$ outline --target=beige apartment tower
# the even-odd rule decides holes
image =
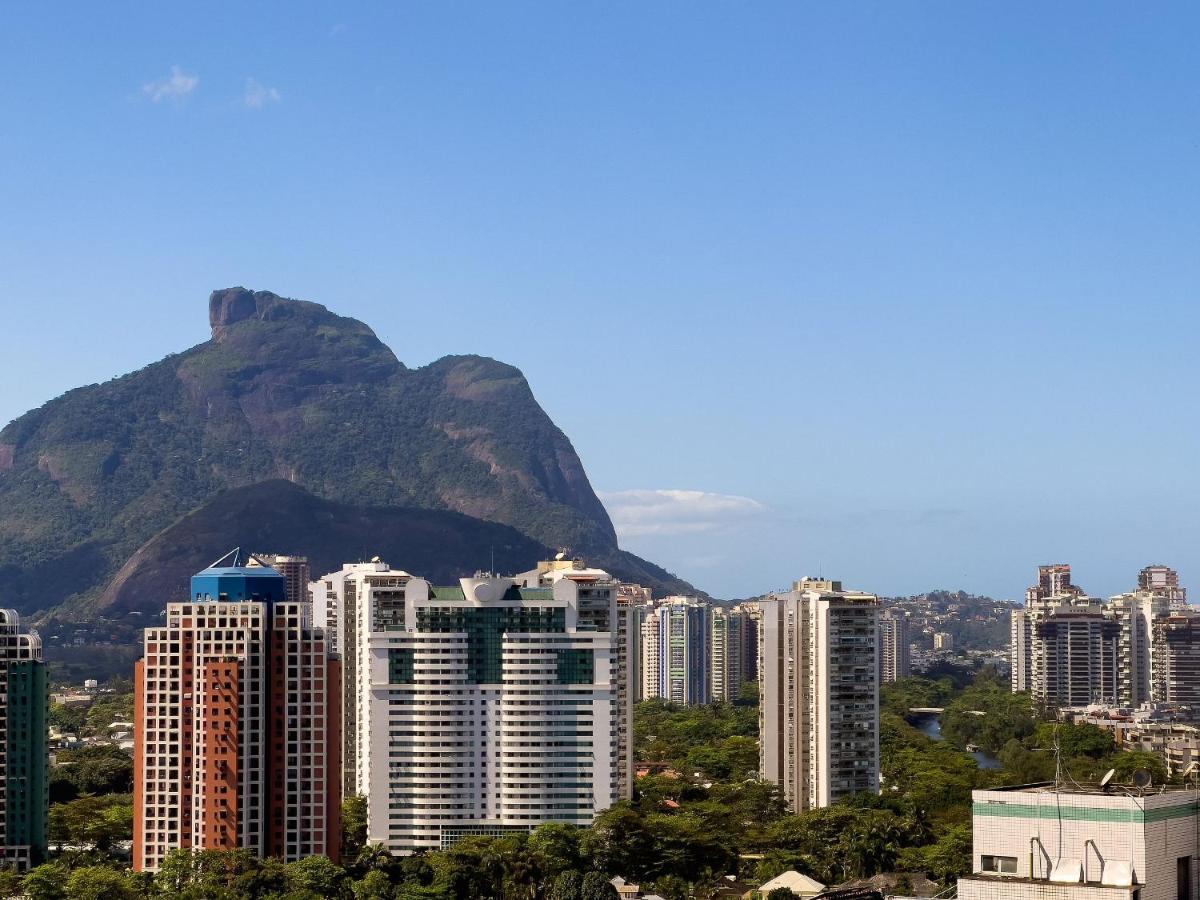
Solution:
[[[797,582],[792,591],[770,595],[760,603],[762,614],[759,634],[760,710],[760,767],[762,778],[780,785],[788,807],[796,812],[829,805],[854,793],[879,791],[878,599],[875,595],[843,589],[839,581],[807,579]]]

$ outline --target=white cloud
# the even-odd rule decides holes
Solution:
[[[269,104],[279,102],[282,94],[275,88],[264,85],[253,78],[247,78],[242,103],[247,109],[258,110]]]
[[[747,497],[692,490],[657,489],[653,490],[632,490],[598,493],[608,510],[618,534],[621,538],[651,535],[680,534],[713,531],[743,519],[765,512],[767,507],[757,501]]]
[[[172,66],[168,77],[144,84],[141,93],[155,103],[166,101],[179,103],[199,85],[199,77],[185,73],[179,66]]]

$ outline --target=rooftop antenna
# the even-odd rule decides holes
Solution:
[[[1102,778],[1099,785],[1102,790],[1106,793],[1110,792],[1110,786],[1112,781],[1116,774],[1116,769],[1110,769]]]
[[[495,575],[494,550],[494,545],[490,545],[490,574]]]
[[[1142,769],[1138,769],[1133,774],[1132,779],[1134,786],[1142,790],[1149,788],[1152,783],[1152,775],[1148,770]]]

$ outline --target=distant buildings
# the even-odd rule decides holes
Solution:
[[[570,563],[560,566],[549,563],[511,579],[483,573],[443,587],[412,576],[388,598],[388,606],[359,609],[369,635],[357,661],[358,679],[368,704],[356,727],[366,731],[359,778],[369,799],[368,839],[401,853],[446,847],[469,835],[496,835],[529,830],[546,821],[586,825],[621,797],[625,782],[619,768],[620,720],[616,639],[618,628],[617,582],[605,572]]]
[[[825,806],[855,793],[879,791],[878,599],[874,595],[842,589],[841,582],[807,578],[796,583],[792,591],[770,595],[759,604],[762,614],[759,648],[760,662],[760,766],[762,778],[780,784],[786,804],[795,812]]]
[[[275,569],[284,579],[286,601],[290,603],[304,603],[312,600],[309,593],[310,581],[310,566],[307,557],[281,554],[250,554],[249,565],[264,565]]]
[[[1196,897],[1199,882],[1197,836],[1200,832],[1199,792],[1194,789],[1154,785],[1146,790],[1123,784],[1104,788],[1073,783],[1069,786],[1037,785],[973,791],[973,829],[972,874],[957,881],[958,900],[1135,900],[1171,900]]]
[[[891,683],[910,675],[910,652],[908,619],[903,609],[892,607],[883,611],[879,617],[879,635],[878,639],[880,664],[879,673],[879,683]]]
[[[936,651],[948,652],[952,650],[954,645],[953,635],[947,632],[935,632],[933,635],[933,649]]]
[[[49,693],[40,637],[21,630],[18,614],[13,610],[0,610],[0,864],[23,870],[44,860],[47,848],[48,794],[48,723]]]
[[[308,603],[288,601],[285,577],[256,559],[246,566],[233,554],[191,578],[191,600],[167,604],[166,625],[145,629],[144,658],[135,667],[136,747],[134,801],[134,868],[155,872],[168,852],[175,848],[242,849],[291,861],[318,854],[337,858],[340,844],[340,791],[339,666],[329,655],[322,630],[311,627]]]
[[[710,697],[712,702],[724,701],[731,702],[739,697],[743,680],[743,655],[746,645],[744,634],[751,629],[756,630],[756,622],[742,609],[713,605],[711,609],[711,643],[710,666],[711,684]]]
[[[1200,715],[1200,623],[1185,604],[1186,591],[1179,586],[1177,573],[1164,566],[1148,566],[1138,574],[1138,589],[1103,601],[1089,596],[1071,582],[1069,565],[1039,567],[1039,583],[1028,590],[1026,609],[1014,612],[1012,619],[1012,690],[1029,692],[1049,708],[1085,707],[1094,703],[1133,708],[1149,703],[1187,705]]]
[[[656,697],[686,705],[705,705],[711,700],[711,624],[709,604],[698,598],[677,596],[667,598],[646,615],[642,628],[643,698],[648,699]]]

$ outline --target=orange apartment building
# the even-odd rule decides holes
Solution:
[[[145,630],[144,658],[135,667],[136,737],[134,803],[134,869],[153,872],[174,848],[243,849],[289,861],[316,854],[337,859],[340,841],[341,760],[340,663],[330,656],[323,630],[311,625],[311,606],[304,597],[290,597],[284,576],[253,558],[243,567],[235,553],[192,577],[191,601],[168,604],[166,625]]]

